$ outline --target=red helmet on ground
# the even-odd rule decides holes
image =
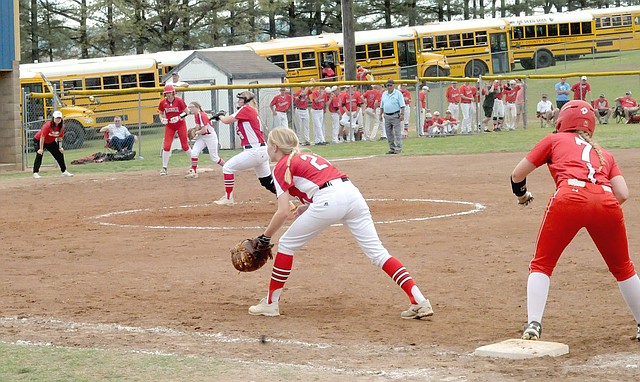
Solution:
[[[175,88],[172,84],[168,84],[166,85],[165,85],[163,94],[172,93],[176,93]]]
[[[595,113],[592,105],[585,101],[579,100],[571,100],[562,107],[559,113],[556,123],[556,128],[557,132],[575,131],[579,130],[588,132],[592,136],[595,130],[596,122]]]

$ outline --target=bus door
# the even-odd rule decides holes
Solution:
[[[338,61],[338,52],[334,50],[330,50],[328,51],[320,51],[316,52],[316,60],[318,69],[318,73],[316,78],[323,78],[322,73],[323,68],[325,63],[330,66],[335,73],[337,78],[340,74],[338,70],[339,65],[337,65]],[[335,81],[338,79],[336,78],[332,79],[329,81]]]
[[[404,41],[397,41],[398,59],[398,63],[400,71],[400,78],[407,79],[414,79],[417,75],[417,67],[416,48],[414,40],[408,40]]]
[[[27,100],[28,104],[26,105],[22,105],[22,111],[26,116],[28,121],[38,120],[39,121],[45,119],[44,99],[40,98],[30,98]],[[21,86],[22,90],[22,94],[21,105],[24,98],[24,93],[43,93],[43,88],[42,83],[24,83]]]
[[[496,74],[509,72],[510,66],[508,57],[507,32],[501,32],[499,33],[495,33],[490,35],[490,45],[492,64],[493,73]]]

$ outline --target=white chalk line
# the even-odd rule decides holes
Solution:
[[[152,212],[156,210],[164,210],[185,208],[185,209],[202,207],[212,205],[210,204],[190,204],[188,205],[160,207],[155,209],[151,208],[115,211],[91,217],[88,219],[95,220],[98,225],[126,228],[132,228],[184,230],[212,230],[216,231],[229,230],[238,230],[257,229],[264,228],[264,225],[258,226],[180,226],[158,225],[122,224],[102,221],[102,219],[147,212]],[[368,202],[386,202],[397,201],[411,203],[436,203],[459,204],[469,206],[470,210],[432,216],[375,221],[374,224],[392,224],[424,221],[474,214],[480,212],[486,208],[483,204],[474,202],[432,199],[422,199],[418,198],[408,199],[373,198],[365,200]],[[243,202],[243,204],[259,204],[259,202]],[[343,224],[333,224],[332,227],[339,227]]]
[[[121,332],[139,334],[149,334],[174,337],[205,338],[210,341],[222,343],[260,343],[264,339],[233,337],[220,333],[185,332],[169,328],[158,327],[146,328],[122,325],[114,323],[105,324],[95,323],[68,322],[53,318],[7,316],[9,317],[0,317],[0,324],[27,326],[34,326],[46,329],[61,330],[65,332],[83,330],[109,334]],[[305,364],[296,364],[258,359],[251,360],[232,358],[224,358],[230,361],[250,365],[258,365],[277,368],[287,367],[314,372],[325,372],[342,375],[386,377],[392,379],[401,379],[409,377],[421,377],[441,375],[451,375],[451,368],[418,368],[383,370],[373,370],[333,367]],[[303,341],[266,338],[265,342],[279,345],[320,349],[328,349],[334,346],[326,343],[312,343]],[[54,345],[50,342],[35,342],[27,340],[17,340],[13,342],[1,342],[24,346],[50,347],[60,349],[78,349],[78,347],[70,347]],[[159,350],[129,349],[120,349],[126,352],[158,356],[177,357],[187,355]],[[379,351],[384,352],[388,351],[388,346],[384,346]],[[394,350],[402,350],[404,347],[395,347]],[[407,351],[412,350],[414,347],[406,347]],[[214,359],[209,356],[200,356],[204,358]],[[371,350],[371,344],[366,346]]]

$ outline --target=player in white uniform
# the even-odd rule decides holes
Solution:
[[[291,272],[294,254],[319,233],[333,224],[341,222],[349,229],[368,258],[376,265],[380,267],[400,286],[410,299],[409,309],[401,313],[403,319],[418,319],[431,316],[433,312],[430,302],[423,295],[402,263],[390,255],[381,242],[376,231],[367,203],[361,193],[346,176],[325,159],[312,153],[302,153],[295,132],[284,128],[276,128],[269,133],[267,151],[271,160],[277,162],[273,171],[278,200],[278,208],[265,231],[259,238],[264,243],[269,243],[271,238],[283,225],[291,213],[289,203],[291,197],[296,197],[304,203],[295,210],[297,218],[280,238],[271,276],[268,293],[258,304],[249,308],[249,313],[253,315],[279,316],[279,301],[285,283]]]
[[[233,114],[228,116],[224,115],[218,116],[214,116],[214,119],[219,119],[222,123],[229,124],[236,122],[236,133],[240,139],[241,144],[244,150],[227,161],[223,167],[223,174],[225,189],[225,194],[218,200],[213,202],[222,205],[234,205],[233,192],[236,172],[250,169],[254,170],[262,186],[275,194],[275,188],[271,174],[266,146],[262,130],[262,125],[258,113],[258,108],[253,92],[245,91],[237,94],[238,102],[238,110]]]
[[[198,174],[197,171],[199,156],[205,147],[207,147],[212,162],[222,166],[225,164],[224,160],[218,156],[218,138],[214,128],[211,123],[208,116],[202,109],[201,104],[193,100],[188,106],[189,113],[194,115],[195,123],[195,127],[197,128],[195,141],[191,151],[191,156],[192,166],[185,178],[198,178]]]

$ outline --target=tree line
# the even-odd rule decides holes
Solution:
[[[276,38],[302,36],[342,31],[341,0],[79,0],[20,0],[21,63],[54,61],[71,58],[86,58],[146,53],[168,50],[187,50],[239,44]],[[640,0],[456,0],[351,0],[356,31],[417,25],[429,22],[457,19],[468,20],[489,17],[506,17],[514,15],[530,15],[539,10],[549,13],[592,8],[637,5]]]

